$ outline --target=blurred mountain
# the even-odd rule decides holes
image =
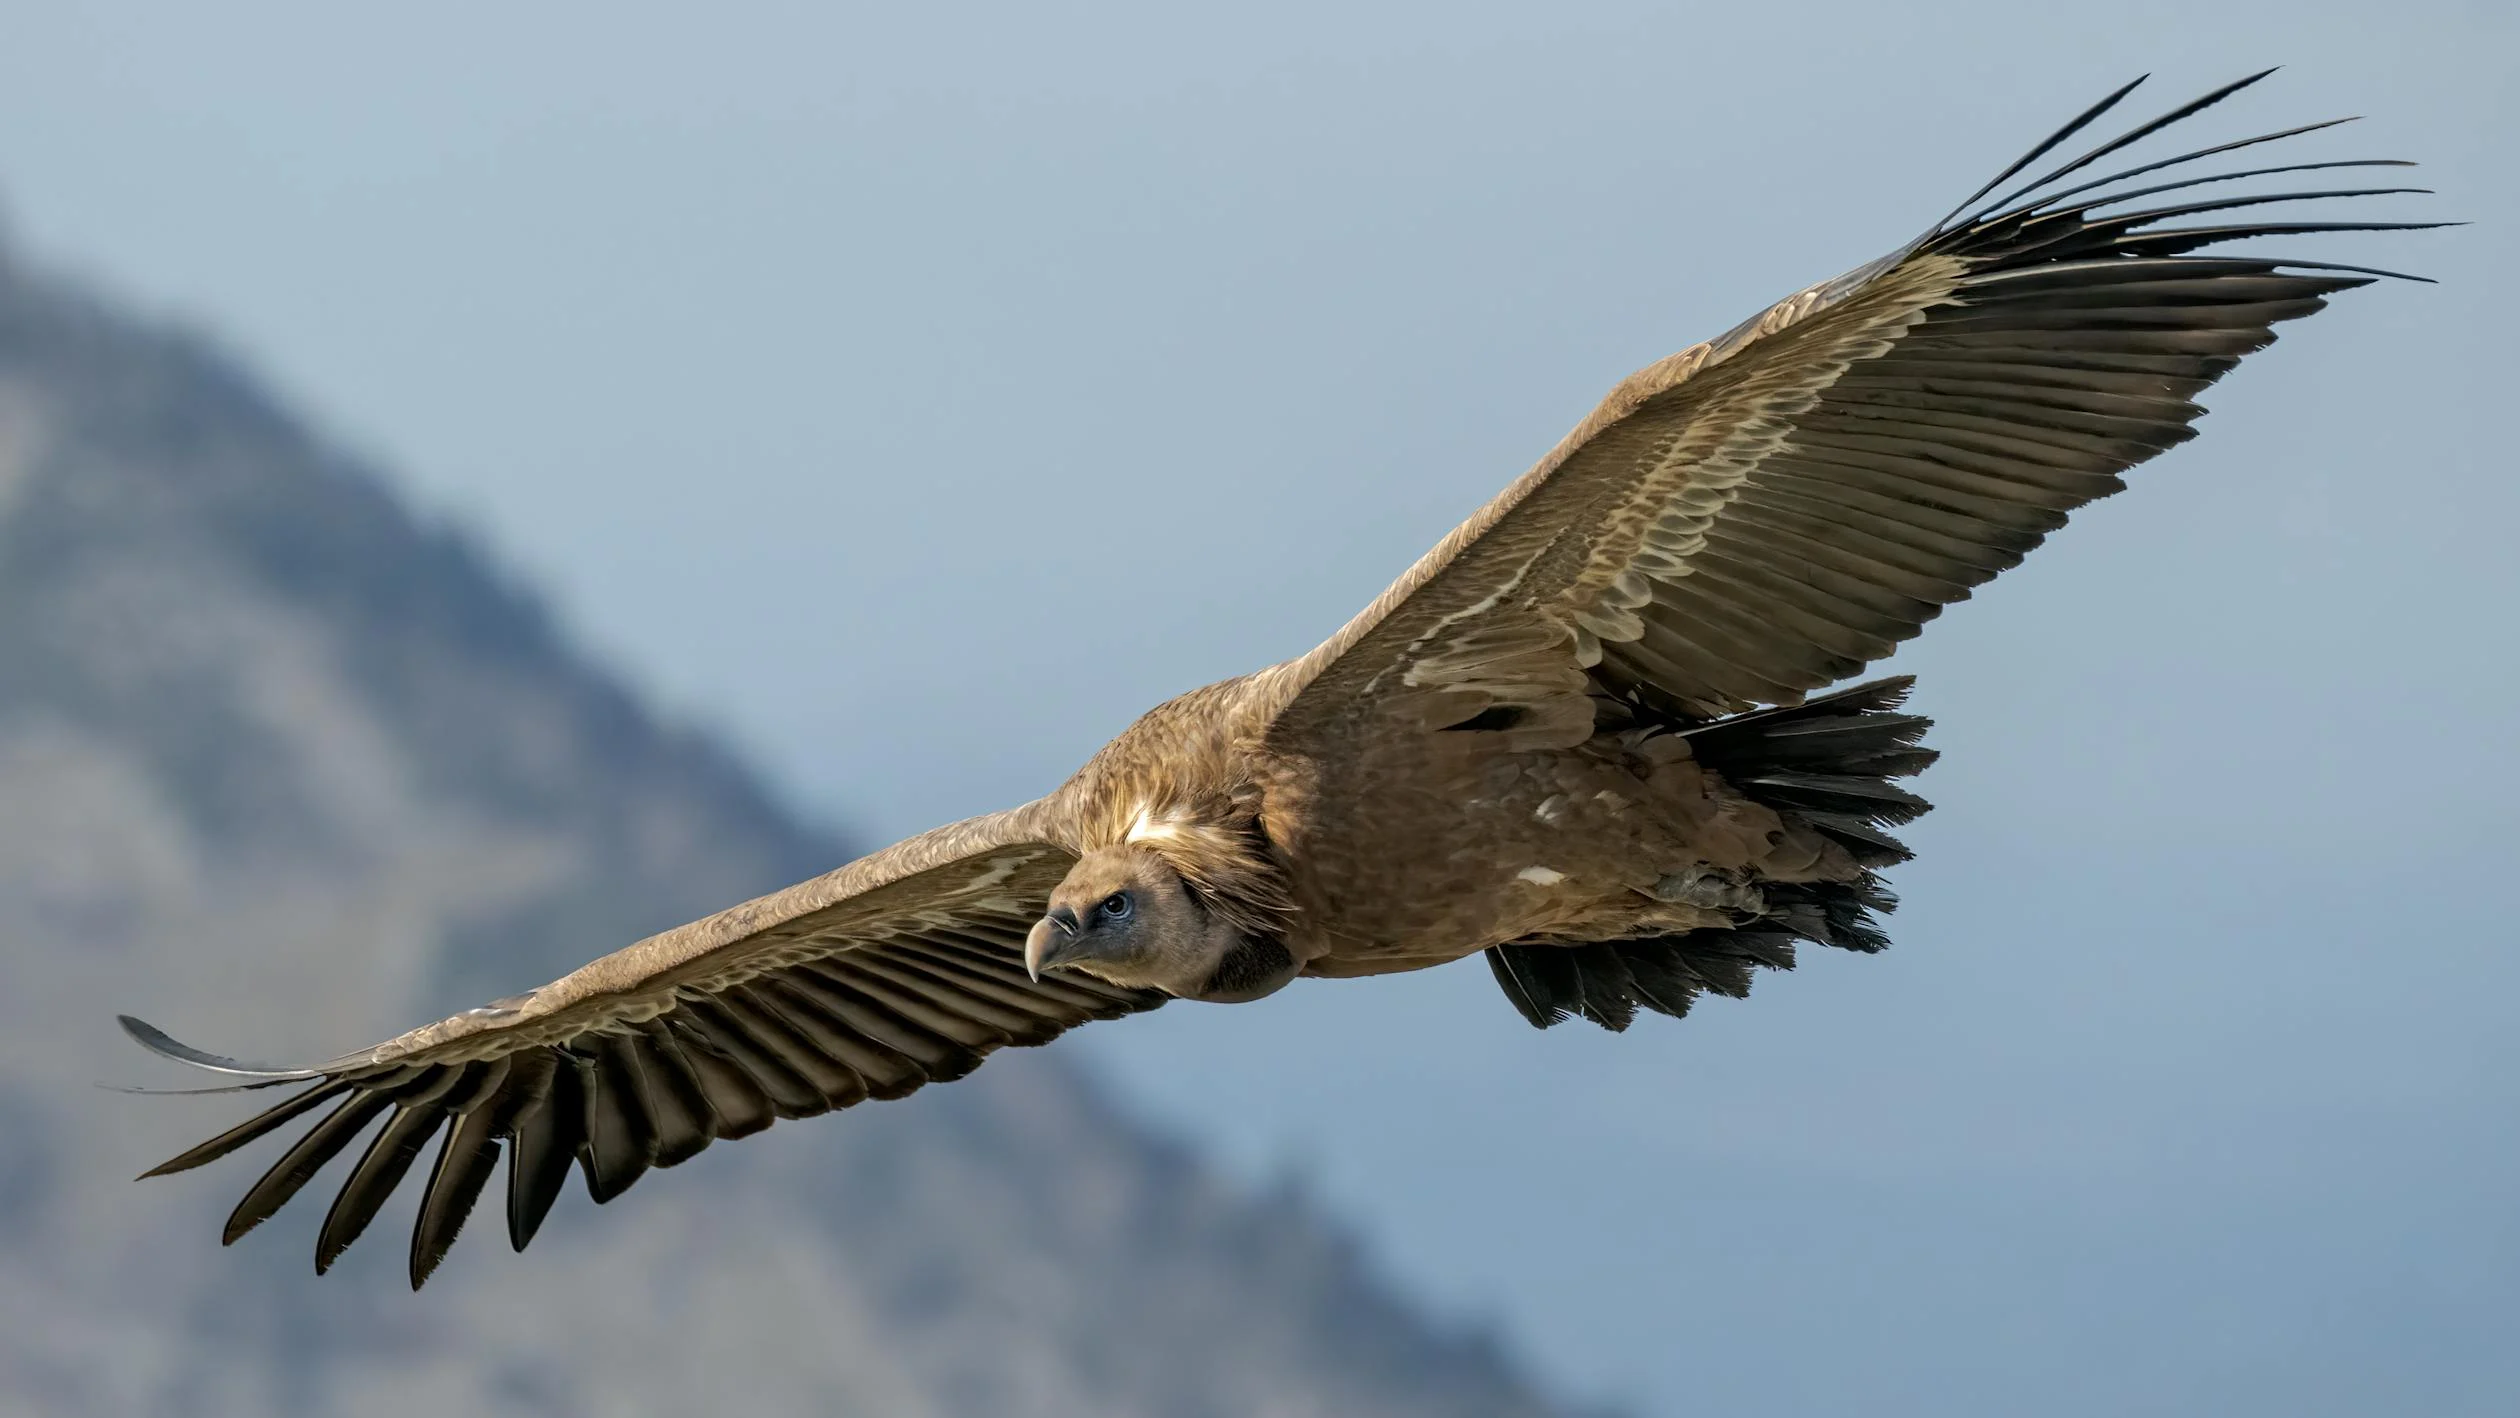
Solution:
[[[421,1295],[401,1281],[408,1197],[323,1281],[308,1266],[325,1184],[229,1252],[217,1246],[218,1219],[275,1148],[145,1187],[127,1178],[247,1112],[249,1099],[136,1097],[97,1090],[97,1081],[174,1083],[111,1027],[125,1009],[222,1052],[317,1059],[560,973],[596,953],[835,864],[846,851],[795,821],[707,739],[657,722],[456,531],[416,521],[372,471],[313,435],[212,344],[132,318],[0,250],[0,1411],[47,1414],[618,1413],[680,1409],[916,1415],[1525,1415],[1549,1411],[1486,1341],[1433,1327],[1371,1276],[1351,1243],[1296,1198],[1242,1193],[1118,1113],[1057,1052],[1009,1052],[967,1081],[715,1149],[598,1211],[573,1190],[528,1256],[513,1256],[485,1217]],[[800,640],[845,616],[799,613]]]

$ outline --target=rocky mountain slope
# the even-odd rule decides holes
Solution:
[[[965,1082],[713,1150],[599,1211],[573,1193],[524,1258],[484,1224],[421,1295],[403,1288],[395,1211],[323,1281],[308,1262],[323,1191],[223,1253],[216,1221],[272,1150],[172,1180],[132,1185],[133,1174],[246,1112],[246,1099],[128,1097],[95,1082],[177,1083],[113,1031],[124,1009],[210,1047],[263,1057],[317,1058],[549,977],[604,949],[834,864],[846,853],[793,821],[708,740],[661,724],[583,657],[458,531],[416,522],[372,472],[320,440],[211,344],[130,318],[0,250],[0,1411],[49,1414],[618,1413],[683,1409],[919,1415],[1420,1415],[1475,1418],[1549,1411],[1487,1343],[1436,1329],[1376,1282],[1338,1232],[1295,1201],[1241,1194],[1112,1110],[1055,1051],[1010,1053]]]

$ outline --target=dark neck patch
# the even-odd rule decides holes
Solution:
[[[1247,938],[1230,951],[1194,998],[1212,1002],[1241,1002],[1259,998],[1276,990],[1296,974],[1296,962],[1281,940],[1274,937]]]

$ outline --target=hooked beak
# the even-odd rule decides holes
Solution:
[[[1080,923],[1074,911],[1063,906],[1054,909],[1032,927],[1027,937],[1023,959],[1029,975],[1036,983],[1045,969],[1053,968],[1076,956]]]

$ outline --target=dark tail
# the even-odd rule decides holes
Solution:
[[[1869,953],[1889,944],[1875,916],[1896,906],[1877,871],[1913,855],[1888,830],[1921,816],[1931,805],[1891,781],[1922,771],[1938,754],[1919,746],[1931,720],[1899,712],[1914,681],[1904,675],[1860,685],[1790,707],[1758,711],[1693,727],[1678,727],[1700,764],[1715,771],[1753,800],[1814,828],[1845,847],[1862,870],[1853,881],[1762,885],[1770,912],[1745,926],[1591,944],[1513,943],[1491,948],[1486,957],[1506,995],[1532,1024],[1543,1028],[1577,1014],[1615,1031],[1626,1028],[1640,1006],[1677,1017],[1685,1014],[1700,991],[1746,998],[1754,967],[1792,969],[1798,939]]]
[[[1913,855],[1886,830],[1921,817],[1931,804],[1890,781],[1919,773],[1939,755],[1919,745],[1932,720],[1899,712],[1914,682],[1910,675],[1869,682],[1792,707],[1757,711],[1682,731],[1698,763],[1714,770],[1756,802],[1808,823],[1844,846],[1859,864],[1872,869],[1903,862]]]

